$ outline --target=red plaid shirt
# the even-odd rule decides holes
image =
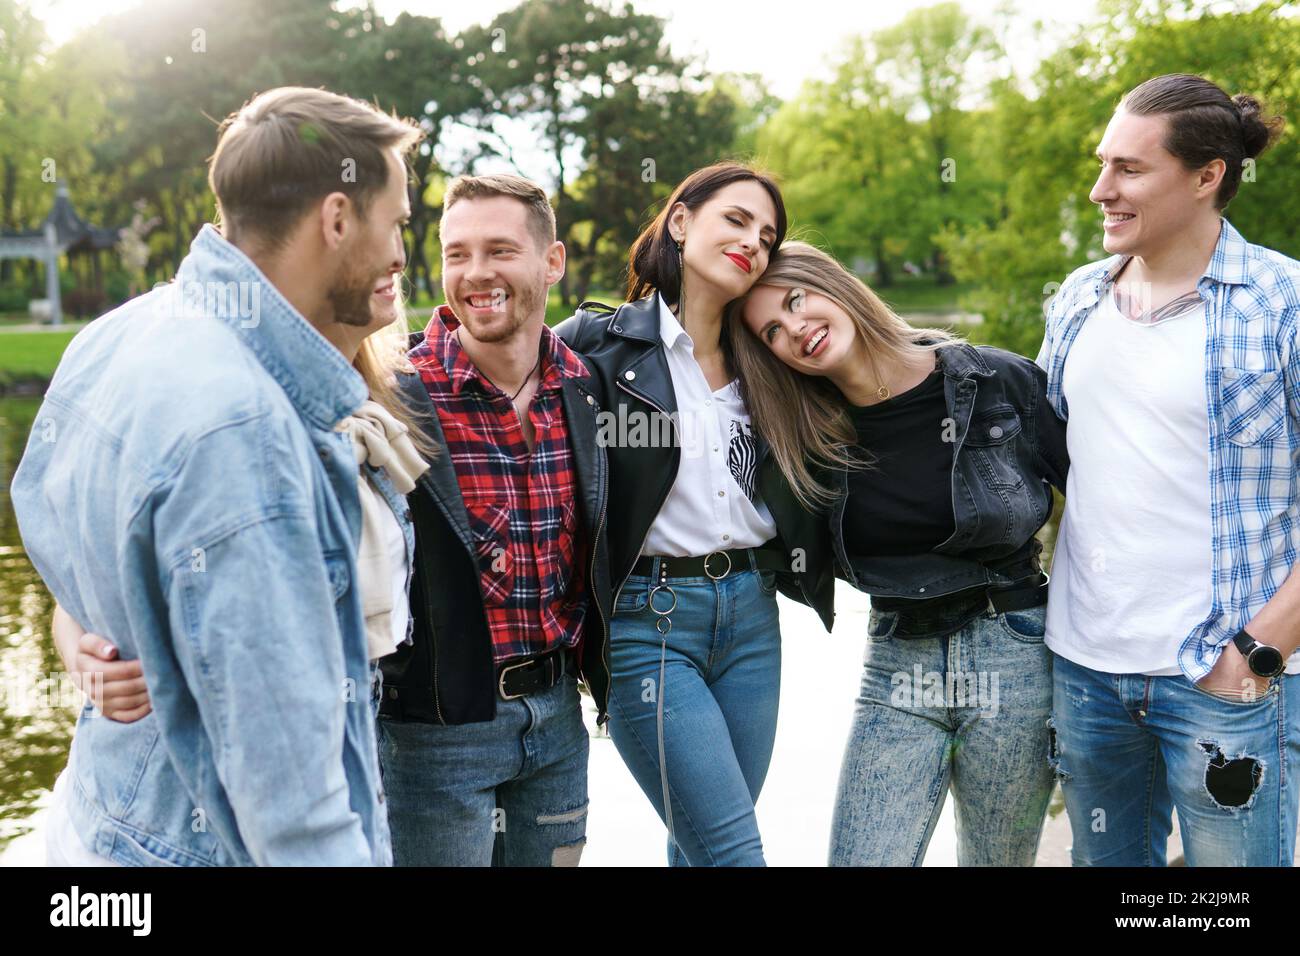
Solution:
[[[542,328],[540,384],[527,413],[535,431],[535,447],[530,454],[511,398],[481,374],[460,345],[455,333],[460,324],[447,304],[436,310],[425,330],[425,340],[408,353],[438,413],[466,507],[480,567],[480,584],[496,662],[541,653],[562,645],[577,646],[586,609],[586,587],[576,508],[578,488],[561,394],[562,378],[587,375],[585,364],[548,328]]]

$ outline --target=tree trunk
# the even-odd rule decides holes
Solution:
[[[876,286],[883,288],[893,285],[893,276],[885,253],[883,236],[877,235],[874,239],[873,245],[877,266],[875,282]]]
[[[16,229],[16,225],[12,220],[12,213],[16,190],[16,165],[11,156],[4,159],[3,192],[0,196],[0,228]],[[0,260],[0,281],[9,282],[13,272],[13,260]]]

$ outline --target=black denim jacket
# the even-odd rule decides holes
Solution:
[[[1046,399],[1046,372],[1022,356],[988,346],[975,346],[962,342],[939,348],[936,361],[944,376],[944,394],[955,440],[951,491],[956,528],[950,538],[926,554],[874,557],[848,556],[844,545],[843,518],[847,502],[848,473],[837,472],[840,498],[829,514],[838,575],[872,597],[875,609],[901,612],[896,636],[936,635],[956,631],[988,606],[984,588],[1012,585],[1038,576],[1041,544],[1034,536],[1052,514],[1052,485],[1063,491],[1068,467],[1064,424]]]

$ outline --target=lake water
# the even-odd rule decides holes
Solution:
[[[0,403],[0,854],[10,841],[30,830],[28,821],[66,762],[68,745],[81,703],[80,694],[61,677],[62,666],[48,637],[53,601],[24,553],[9,497],[9,486],[40,404],[40,398],[1,398]]]

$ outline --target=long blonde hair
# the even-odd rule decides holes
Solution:
[[[796,371],[776,357],[746,326],[742,315],[748,295],[729,303],[724,324],[724,349],[738,377],[742,395],[757,430],[766,438],[776,461],[798,499],[808,510],[819,510],[832,504],[838,495],[816,472],[822,469],[860,469],[869,466],[870,458],[857,448],[857,434],[844,396],[829,379]],[[786,241],[754,285],[794,288],[825,296],[846,312],[866,346],[867,360],[880,382],[879,369],[914,361],[921,354],[959,340],[946,330],[914,327],[891,310],[866,284],[827,253],[803,241]]]
[[[399,282],[394,283],[396,294],[395,305],[396,315],[393,321],[372,333],[363,340],[353,362],[354,368],[360,373],[368,388],[369,397],[409,428],[412,441],[421,457],[431,463],[439,453],[439,448],[427,436],[419,421],[419,417],[404,401],[397,385],[397,373],[414,371],[407,357],[407,319],[404,299]]]

